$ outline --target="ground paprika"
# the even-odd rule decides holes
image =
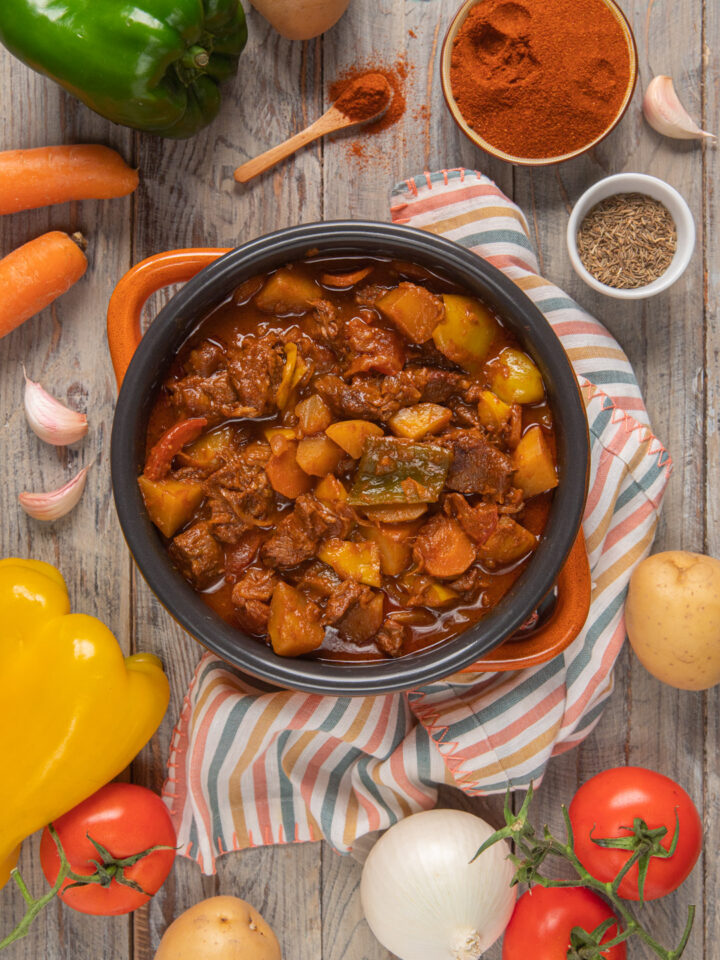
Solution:
[[[387,80],[381,73],[365,73],[351,81],[344,89],[336,101],[335,106],[350,119],[360,122],[376,115],[382,110],[388,106],[392,97],[392,91]]]
[[[451,62],[451,84],[453,96],[468,125],[495,147],[515,157],[534,159],[560,156],[584,147],[605,131],[619,111],[630,81],[630,47],[622,26],[603,0],[485,0],[471,10],[454,41]]]

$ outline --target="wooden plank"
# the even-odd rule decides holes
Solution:
[[[720,213],[717,189],[720,167],[716,148],[704,150],[704,230],[700,236],[706,245],[696,256],[704,254],[705,292],[705,438],[706,450],[705,499],[702,505],[705,513],[705,529],[704,552],[720,559],[720,504],[717,499],[720,486],[720,342],[718,323],[720,317]],[[720,899],[720,875],[714,855],[720,843],[720,689],[716,687],[706,693],[704,719],[705,725],[704,816],[704,849],[708,852],[704,861],[704,899],[709,908],[705,910],[704,940],[696,937],[698,955],[711,956],[720,938],[720,916],[714,907]],[[720,9],[716,3],[706,3],[703,30],[703,85],[699,87],[688,79],[680,92],[689,110],[696,116],[702,117],[704,129],[714,129],[718,121],[720,102],[720,76],[711,37],[716,38],[720,29]]]
[[[251,41],[243,55],[237,80],[226,85],[222,112],[209,128],[187,142],[171,142],[138,135],[138,155],[141,168],[149,172],[138,200],[132,249],[134,262],[161,250],[194,246],[234,246],[278,228],[322,218],[320,148],[306,150],[288,164],[240,188],[231,178],[235,166],[306,125],[320,106],[318,81],[320,41],[295,45],[281,39],[252,9],[248,15]],[[285,957],[306,960],[320,956],[319,910],[293,908],[299,888],[310,906],[320,898],[320,845],[298,849],[258,849],[220,859],[216,878],[203,878],[198,867],[179,859],[173,878],[147,908],[134,914],[134,959],[151,959],[163,930],[175,916],[192,904],[216,892],[248,897],[289,945]],[[162,786],[171,733],[201,649],[167,614],[134,571],[137,644],[160,655],[171,678],[172,700],[162,728],[134,766],[134,779],[157,790]],[[149,317],[168,298],[165,292],[153,299]]]
[[[702,549],[704,488],[703,393],[699,375],[703,366],[702,256],[696,256],[685,276],[665,295],[638,304],[609,300],[586,287],[573,272],[566,252],[565,233],[569,207],[590,184],[604,176],[625,170],[641,170],[658,176],[676,186],[689,202],[698,223],[702,223],[702,158],[698,148],[663,140],[643,122],[640,110],[642,94],[651,77],[645,54],[645,3],[624,4],[640,44],[641,76],[632,106],[619,128],[589,155],[551,170],[515,171],[515,196],[535,222],[543,271],[609,327],[630,356],[643,389],[654,429],[675,458],[675,471],[667,495],[655,550],[673,548]],[[617,665],[617,688],[595,733],[581,750],[552,764],[537,800],[536,817],[559,830],[559,803],[569,801],[577,785],[606,767],[626,763],[651,767],[674,777],[688,789],[702,811],[703,789],[703,697],[667,689],[648,675],[628,650]],[[702,21],[703,4],[698,0],[682,5],[658,6],[651,21],[649,43],[655,70],[672,74],[688,90],[693,89],[702,54],[698,26]],[[673,944],[683,927],[686,902],[698,903],[699,915],[688,955],[701,955],[703,884],[699,866],[678,894],[648,908],[647,914],[660,941]],[[633,957],[650,958],[651,952],[640,944],[633,946]]]
[[[354,66],[364,64],[406,70],[405,91],[408,106],[399,123],[374,136],[350,135],[324,143],[324,219],[355,218],[389,220],[389,192],[396,183],[427,170],[466,166],[473,169],[479,165],[479,153],[457,128],[443,100],[439,76],[439,58],[442,41],[455,11],[453,4],[429,3],[398,4],[392,0],[379,0],[374,3],[355,1],[324,44],[324,76],[328,84]],[[323,960],[385,960],[391,956],[376,942],[362,916],[359,894],[361,867],[352,858],[340,857],[325,845],[323,859]],[[512,182],[511,168],[494,160],[482,169],[509,192]],[[484,809],[453,790],[448,792],[448,802],[467,804],[475,811]],[[485,954],[491,960],[498,960],[501,950],[497,945]]]
[[[529,173],[486,160],[455,128],[441,99],[435,62],[454,4],[355,0],[347,15],[323,42],[294,46],[278,39],[251,10],[251,42],[221,118],[205,134],[183,145],[135,137],[145,182],[135,201],[70,206],[0,219],[0,253],[53,226],[82,227],[94,238],[94,270],[54,308],[2,341],[5,461],[14,465],[0,491],[3,516],[14,519],[2,526],[3,555],[16,552],[63,564],[75,606],[98,614],[123,638],[130,638],[130,567],[110,503],[107,454],[114,389],[102,333],[105,306],[114,281],[131,262],[157,250],[184,245],[229,245],[293,222],[348,216],[386,218],[391,184],[425,168],[465,165],[482,168],[519,201],[535,225],[545,272],[608,324],[633,359],[658,433],[675,456],[676,467],[656,548],[706,549],[719,556],[717,488],[718,438],[718,290],[714,151],[705,155],[707,266],[706,333],[701,325],[701,248],[685,278],[668,295],[631,308],[593,294],[571,273],[563,245],[567,207],[591,181],[619,169],[645,169],[669,180],[683,192],[700,221],[702,163],[696,145],[664,142],[643,126],[638,114],[641,89],[621,127],[591,156],[553,170]],[[166,925],[185,907],[220,890],[252,899],[278,931],[288,957],[387,958],[361,920],[357,891],[360,867],[324,848],[320,891],[320,846],[313,846],[253,851],[220,859],[218,877],[202,879],[196,866],[181,859],[153,907],[134,914],[135,959],[149,960]],[[700,803],[703,792],[703,720],[710,719],[704,765],[706,845],[712,850],[720,835],[718,796],[718,695],[677,694],[651,680],[626,650],[617,670],[618,686],[598,728],[580,749],[553,761],[536,803],[536,819],[558,827],[559,806],[582,780],[608,765],[630,761],[656,767],[678,778]],[[401,124],[371,142],[366,161],[351,154],[346,140],[315,146],[247,188],[233,185],[233,166],[301,128],[323,110],[324,83],[364,56],[393,62],[399,50],[408,52],[410,106]],[[0,148],[87,139],[111,143],[130,157],[132,135],[102,122],[0,51]],[[134,645],[161,653],[171,677],[173,700],[162,732],[134,766],[136,780],[160,788],[170,729],[198,653],[196,645],[179,630],[139,583]],[[127,919],[85,918],[54,905],[38,923],[32,936],[7,951],[8,960],[66,956],[131,960]],[[99,432],[63,460],[24,430],[19,360],[31,363],[28,372],[61,395],[85,401]],[[654,71],[672,74],[689,109],[699,111],[702,3],[656,5],[650,37]],[[17,482],[40,489],[55,484],[100,449],[83,502],[74,515],[51,529],[32,524],[16,512]],[[701,903],[703,869],[708,903],[720,894],[717,873],[710,857],[678,894],[651,908],[658,935],[672,942],[687,899]],[[709,956],[718,936],[718,920],[711,909],[706,914],[703,952],[701,916],[687,956]],[[711,126],[720,98],[716,65],[705,55],[704,109]],[[21,898],[3,890],[3,926],[18,917]],[[645,2],[627,0],[643,51]],[[27,844],[22,869],[36,890],[44,884]],[[705,3],[704,37],[718,35],[720,10]],[[485,808],[451,793],[442,803],[464,803],[480,813]],[[650,77],[643,54],[642,88]],[[650,956],[638,946],[632,957]],[[98,540],[103,550],[86,549]]]
[[[354,218],[389,220],[389,192],[396,183],[427,170],[466,166],[474,170],[480,160],[480,154],[454,123],[442,96],[439,72],[439,59],[442,42],[455,12],[455,5],[442,3],[414,3],[403,6],[392,0],[379,0],[372,3],[355,1],[325,42],[324,73],[327,86],[349,69],[365,65],[397,70],[405,75],[404,90],[407,103],[405,112],[399,122],[382,132],[371,136],[352,132],[327,142],[324,147],[325,219]],[[483,166],[483,171],[509,191],[512,181],[511,169],[497,160]],[[325,107],[330,106],[325,92]]]
[[[127,556],[113,508],[109,472],[109,436],[115,391],[106,344],[104,313],[114,280],[129,264],[131,199],[64,205],[0,218],[0,256],[49,229],[82,230],[89,240],[89,269],[85,277],[57,303],[0,341],[0,366],[2,373],[3,470],[0,485],[0,507],[4,521],[0,528],[1,555],[29,557],[57,564],[67,581],[73,609],[97,616],[113,630],[125,650],[129,651],[129,589]],[[98,117],[0,49],[0,88],[3,92],[0,122],[0,149],[25,148],[65,142],[97,141],[113,146],[132,162],[132,136]],[[88,918],[55,902],[36,921],[28,937],[7,949],[8,960],[30,960],[42,955],[55,958],[65,955],[128,960],[130,924],[128,918]],[[45,445],[27,429],[22,406],[22,362],[33,379],[41,381],[51,393],[87,412],[91,431],[83,442],[65,450]],[[16,501],[21,489],[55,489],[94,459],[84,496],[74,513],[54,524],[42,524],[23,515]],[[39,866],[38,835],[25,843],[20,865],[23,876],[37,895],[47,887]],[[13,884],[2,890],[2,929],[6,933],[22,915],[22,899]],[[102,551],[92,548],[102,542]]]

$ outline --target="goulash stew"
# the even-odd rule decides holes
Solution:
[[[278,655],[350,660],[401,656],[457,635],[488,613],[523,570],[541,538],[557,478],[552,419],[539,370],[498,318],[482,303],[425,268],[390,260],[323,260],[298,262],[242,283],[232,298],[201,322],[176,359],[156,395],[148,427],[146,465],[138,481],[150,517],[166,540],[172,563],[223,619],[271,646]]]

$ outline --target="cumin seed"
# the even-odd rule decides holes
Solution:
[[[606,198],[591,209],[582,222],[577,234],[578,253],[585,268],[600,282],[612,287],[626,289],[642,287],[661,277],[670,265],[677,248],[677,230],[671,214],[662,203],[644,194],[626,193]]]

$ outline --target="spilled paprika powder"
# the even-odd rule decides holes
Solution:
[[[453,97],[467,124],[489,143],[511,156],[532,159],[557,157],[585,147],[606,130],[619,111],[630,80],[630,47],[622,26],[602,0],[481,0],[470,12],[454,40],[450,72]]]

